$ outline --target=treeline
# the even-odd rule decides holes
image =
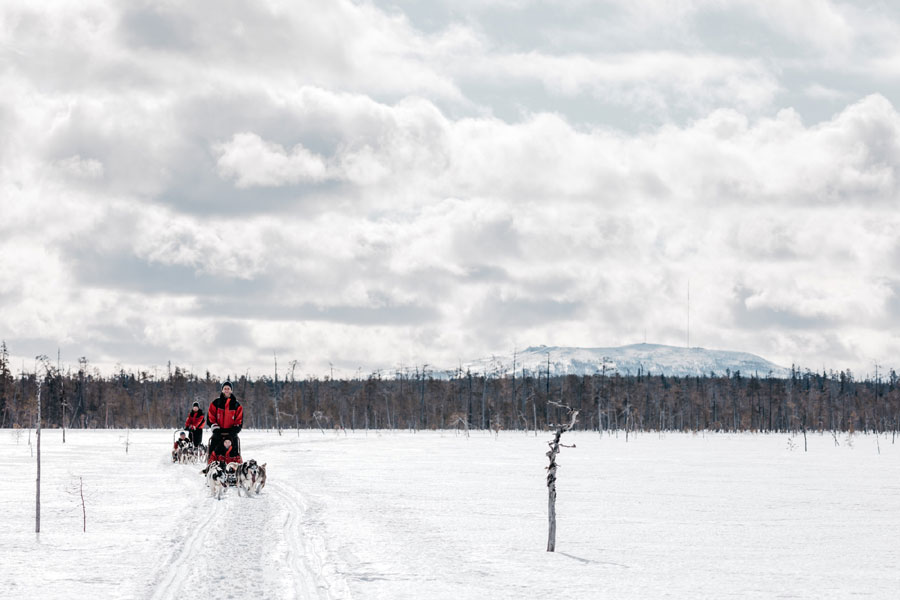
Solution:
[[[351,379],[297,378],[292,371],[250,379],[245,375],[228,377],[245,409],[245,427],[268,428],[423,429],[461,428],[502,430],[547,429],[564,420],[567,406],[581,411],[576,428],[598,430],[656,430],[783,431],[822,430],[880,432],[897,430],[900,417],[900,381],[892,370],[886,378],[858,381],[847,371],[824,373],[794,370],[789,378],[746,376],[736,371],[723,376],[683,377],[608,374],[553,376],[528,371],[502,377],[459,371],[441,376],[419,370]],[[105,376],[81,359],[77,370],[62,370],[44,357],[32,372],[12,373],[5,344],[0,347],[0,428],[35,426],[38,386],[42,404],[43,427],[94,428],[175,428],[182,425],[192,402],[199,401],[205,410],[225,379],[206,372],[201,376],[171,364],[161,373],[124,371]]]

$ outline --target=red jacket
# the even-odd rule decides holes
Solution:
[[[235,449],[236,447],[233,445],[225,449],[223,444],[217,450],[211,450],[208,459],[208,464],[217,461],[224,461],[226,464],[234,462],[241,463],[242,459]]]
[[[205,416],[202,410],[198,409],[197,411],[191,411],[188,416],[185,423],[185,429],[193,430],[196,429],[203,429],[205,424]]]
[[[237,434],[242,429],[243,409],[233,394],[230,398],[225,398],[224,394],[220,394],[220,396],[212,401],[209,407],[207,417],[207,421],[210,426],[217,425],[220,430],[219,434]]]

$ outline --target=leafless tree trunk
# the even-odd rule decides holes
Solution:
[[[274,402],[275,424],[278,435],[281,436],[282,432],[280,425],[279,404],[280,390],[278,381],[277,366],[277,354],[273,353],[275,370],[275,387]]]
[[[486,395],[487,393],[488,377],[486,372],[482,377],[482,387],[481,410],[481,428],[482,430],[486,429]]]
[[[41,470],[41,392],[43,378],[36,368],[37,392],[37,396],[36,400],[37,404],[36,444],[37,456],[36,481],[35,527],[35,532],[40,534],[40,511],[41,507],[40,496]]]
[[[294,408],[295,423],[298,437],[300,436],[299,411],[295,393],[295,379],[294,374],[298,361],[294,359],[291,363],[291,375],[290,379],[291,383],[290,387],[291,391],[291,402]]]
[[[467,419],[465,413],[457,412],[449,415],[447,426],[450,427],[454,427],[458,433],[459,426],[462,424],[466,438],[469,438],[469,427]]]
[[[313,414],[315,420],[321,431],[324,436],[325,434],[324,427],[319,419],[324,416],[322,412],[323,411],[315,411]]]
[[[83,513],[83,532],[86,532],[86,512],[83,491],[83,478],[79,476],[79,491],[81,502],[82,509]]]
[[[549,527],[547,552],[555,552],[556,532],[556,512],[555,508],[556,498],[556,477],[557,468],[556,457],[560,450],[560,447],[575,447],[562,445],[560,442],[561,435],[572,428],[577,421],[578,411],[554,402],[553,404],[566,409],[569,420],[568,424],[559,424],[555,433],[553,441],[549,442],[550,449],[546,454],[549,458],[550,462],[547,468],[548,472],[547,476],[548,498],[548,513]]]
[[[58,349],[58,353],[57,372],[56,370],[58,385],[58,393],[61,397],[62,417],[61,425],[62,429],[62,443],[66,444],[66,409],[67,403],[63,389],[63,382],[61,374],[61,355],[59,347]]]

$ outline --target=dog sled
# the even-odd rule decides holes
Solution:
[[[195,464],[205,459],[207,454],[207,449],[205,445],[194,446],[190,441],[188,432],[182,429],[175,429],[173,435],[172,462],[182,464]]]

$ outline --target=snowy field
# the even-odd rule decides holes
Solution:
[[[169,464],[170,431],[131,431],[126,454],[124,431],[70,431],[63,446],[59,429],[46,431],[43,439],[42,534],[34,535],[34,463],[26,434],[0,429],[3,525],[0,532],[0,598],[306,598],[409,599],[780,598],[897,598],[900,593],[900,447],[889,436],[839,435],[810,435],[808,452],[803,451],[803,438],[784,435],[644,434],[628,438],[580,432],[567,434],[562,441],[578,445],[559,454],[557,553],[545,553],[547,497],[544,472],[547,435],[501,432],[498,439],[486,434],[383,432],[329,433],[245,431],[242,435],[244,457],[268,463],[269,483],[259,498],[239,498],[231,489],[221,502],[207,497],[198,467]],[[88,530],[83,534],[78,481],[83,480]]]

